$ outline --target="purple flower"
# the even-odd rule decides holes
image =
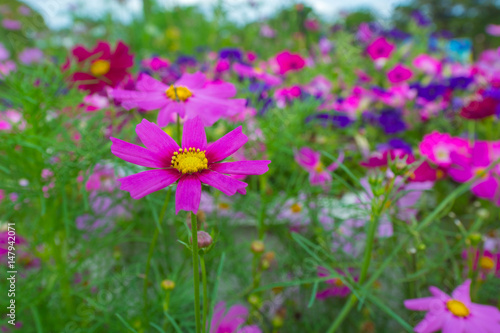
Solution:
[[[393,134],[401,132],[406,130],[406,123],[403,121],[401,111],[393,109],[382,110],[378,120],[379,124],[386,134]]]

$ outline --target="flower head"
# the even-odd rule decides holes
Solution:
[[[120,189],[130,192],[132,198],[139,199],[151,193],[164,188],[178,181],[176,192],[176,214],[181,210],[191,211],[197,213],[200,203],[202,183],[215,187],[227,195],[233,195],[237,193],[245,194],[247,184],[226,175],[259,175],[267,172],[270,161],[259,160],[255,161],[221,162],[234,153],[247,142],[247,136],[243,134],[240,127],[233,130],[212,144],[208,145],[203,124],[200,117],[185,121],[181,147],[158,126],[144,119],[141,123],[136,126],[136,132],[146,148],[129,143],[115,138],[111,138],[112,144],[111,150],[114,155],[128,162],[155,169],[142,172],[119,179],[121,183]]]
[[[190,119],[199,116],[206,126],[210,126],[222,117],[229,116],[233,116],[241,112],[244,108],[246,103],[246,99],[231,99],[236,93],[236,89],[233,84],[224,82],[218,83],[208,82],[205,75],[200,72],[192,74],[186,73],[177,81],[173,84],[169,86],[145,74],[141,75],[138,80],[136,87],[137,91],[133,91],[120,89],[113,89],[112,96],[116,99],[121,102],[124,107],[129,109],[137,107],[147,110],[154,110],[159,109],[157,123],[162,127],[173,121],[176,115]]]
[[[307,147],[304,147],[295,153],[295,159],[297,163],[307,171],[309,172],[309,180],[312,185],[319,186],[323,186],[331,182],[331,173],[338,168],[338,164],[342,162],[344,157],[344,153],[340,153],[337,161],[326,167],[321,161],[321,153],[313,150]]]
[[[395,48],[395,46],[387,41],[384,37],[380,37],[373,41],[367,48],[367,52],[370,57],[374,60],[380,59],[382,58],[386,59],[390,57]]]
[[[107,42],[100,42],[90,51],[82,46],[76,46],[72,51],[72,55],[82,70],[72,74],[71,79],[77,84],[79,89],[87,90],[93,93],[101,91],[107,86],[115,87],[128,75],[127,70],[133,66],[133,56],[129,52],[129,47],[120,40],[112,53],[110,46]],[[70,61],[69,59],[62,69],[68,69]]]
[[[248,315],[248,310],[245,306],[241,305],[233,305],[226,313],[226,306],[225,302],[219,302],[214,309],[214,313],[212,318],[209,333],[261,333],[261,330],[256,325],[246,326],[241,326],[246,322]]]
[[[276,60],[279,66],[279,74],[285,74],[290,71],[296,71],[302,69],[305,65],[305,60],[298,54],[294,54],[287,51],[283,51],[276,56]]]
[[[500,332],[500,312],[496,307],[472,303],[470,297],[470,285],[471,281],[467,280],[461,285],[453,291],[451,297],[436,287],[429,287],[432,297],[427,297],[416,299],[409,299],[404,302],[405,307],[411,310],[420,311],[428,311],[423,320],[415,327],[415,332],[420,333],[429,333],[441,331],[443,333],[459,333]]]

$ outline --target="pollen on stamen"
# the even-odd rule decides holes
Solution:
[[[179,149],[179,152],[174,152],[171,161],[171,167],[175,168],[184,174],[191,173],[199,172],[208,168],[208,161],[205,155],[205,151],[200,151],[200,149],[191,147],[189,148]]]

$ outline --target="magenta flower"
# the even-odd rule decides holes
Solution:
[[[407,67],[401,64],[398,64],[390,70],[387,74],[387,76],[390,82],[394,84],[395,83],[400,83],[409,80],[413,76],[413,72]]]
[[[493,333],[500,332],[500,312],[496,307],[480,304],[472,303],[470,297],[470,285],[471,281],[467,280],[461,285],[453,291],[451,297],[439,289],[433,286],[428,288],[433,296],[423,298],[406,300],[404,304],[407,309],[418,311],[428,311],[423,320],[415,327],[415,332],[420,333],[431,333],[441,331],[443,333]]]
[[[226,306],[225,302],[221,302],[216,305],[212,318],[209,333],[261,333],[261,330],[256,325],[246,326],[241,326],[246,322],[248,315],[248,310],[245,306],[241,305],[234,305],[226,312]]]
[[[452,152],[456,153],[463,156],[468,156],[470,151],[469,143],[468,140],[457,137],[452,137],[447,133],[440,133],[436,131],[424,136],[419,146],[420,153],[425,156],[436,165],[446,168],[450,166],[452,161],[450,156]]]
[[[342,298],[347,296],[351,291],[349,287],[343,283],[340,278],[333,278],[326,281],[329,286],[326,290],[320,291],[316,294],[316,299],[323,299],[331,297],[338,297]],[[320,266],[318,269],[318,277],[327,277],[331,275],[329,271],[325,268]],[[344,277],[348,276],[345,272],[339,269],[334,269],[338,274]],[[349,268],[348,271],[350,275],[353,275],[355,269]],[[354,281],[358,281],[358,276],[353,276]]]
[[[3,19],[2,21],[2,25],[5,29],[12,30],[20,30],[22,26],[21,22],[17,20],[9,19]]]
[[[279,85],[283,82],[279,77],[269,74],[265,72],[261,69],[256,67],[252,67],[238,63],[233,63],[233,70],[240,76],[246,78],[254,78],[258,80],[262,81],[271,86]]]
[[[259,175],[268,171],[268,165],[271,161],[264,160],[252,161],[226,162],[220,162],[230,156],[246,143],[248,139],[246,135],[242,133],[241,126],[230,132],[212,144],[208,145],[204,128],[200,117],[185,121],[181,147],[167,134],[156,125],[144,119],[141,123],[136,126],[136,132],[146,148],[141,147],[115,138],[111,138],[112,144],[111,150],[114,155],[128,162],[155,169],[142,172],[119,179],[121,183],[120,189],[130,192],[132,198],[139,199],[151,193],[164,188],[178,181],[176,192],[176,214],[181,210],[197,212],[200,204],[201,190],[202,183],[215,187],[225,194],[230,196],[237,193],[245,194],[247,184],[226,175]]]
[[[3,61],[9,59],[10,55],[9,51],[6,49],[2,43],[0,43],[0,61]]]
[[[486,27],[486,31],[489,35],[496,36],[500,36],[500,25],[490,24]]]
[[[386,59],[390,57],[395,48],[395,46],[387,41],[384,37],[380,37],[373,41],[367,48],[367,52],[370,57],[374,60],[381,59],[381,58]]]
[[[302,69],[305,65],[305,60],[298,54],[294,54],[287,51],[283,51],[276,56],[276,60],[278,64],[279,68],[279,74],[285,74],[290,71],[296,71]]]
[[[302,147],[299,151],[295,153],[295,159],[297,163],[309,172],[309,180],[311,185],[318,186],[323,186],[330,182],[331,182],[331,172],[335,171],[338,167],[338,164],[342,163],[344,156],[342,151],[336,161],[327,167],[324,166],[321,161],[321,153],[313,150],[307,147]]]
[[[498,176],[500,172],[498,165],[489,171],[485,170],[500,157],[499,152],[494,147],[492,142],[484,141],[476,141],[471,151],[470,156],[464,156],[452,151],[450,156],[452,164],[448,170],[448,174],[456,181],[461,183],[466,182],[479,175],[479,178],[471,185],[471,192],[481,198],[488,199],[500,207],[500,181]]]
[[[77,84],[79,89],[88,90],[92,93],[101,91],[107,86],[115,87],[128,75],[127,70],[133,66],[133,56],[129,52],[129,47],[121,41],[117,44],[116,48],[112,53],[109,43],[101,41],[90,51],[81,46],[77,46],[72,50],[72,54],[81,70],[72,74],[71,79]],[[70,58],[63,66],[63,70],[69,68],[70,63]]]
[[[158,125],[162,127],[175,120],[175,115],[189,119],[199,116],[206,126],[210,126],[222,117],[227,117],[236,115],[245,108],[246,99],[229,99],[235,96],[237,91],[233,84],[224,82],[220,83],[208,82],[205,75],[200,72],[192,74],[186,73],[177,81],[173,84],[169,86],[145,74],[141,75],[136,85],[137,91],[133,91],[118,89],[113,90],[112,96],[123,104],[125,108],[129,109],[137,107],[146,110],[154,110],[159,109],[157,121]]]
[[[468,265],[469,259],[470,257],[474,257],[472,268],[474,270],[478,270],[480,274],[480,279],[485,279],[487,275],[491,273],[495,276],[500,278],[500,252],[492,252],[486,249],[482,250],[481,252],[475,248],[471,248],[471,249],[462,253],[462,257],[464,260],[466,265]]]
[[[155,56],[150,58],[144,59],[141,61],[141,65],[146,68],[156,71],[170,67],[170,63],[167,59]]]
[[[418,56],[413,60],[413,66],[425,73],[429,75],[436,75],[440,74],[442,69],[442,62],[426,54],[422,54]]]

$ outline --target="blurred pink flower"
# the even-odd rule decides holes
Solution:
[[[2,25],[5,29],[12,30],[20,30],[22,26],[20,21],[11,19],[3,19],[2,21]]]
[[[393,52],[395,48],[395,46],[387,41],[384,37],[379,37],[370,44],[367,48],[367,52],[370,57],[374,60],[381,59],[381,58],[386,59],[390,57]]]
[[[398,64],[392,68],[387,74],[387,76],[390,82],[394,84],[396,83],[400,83],[408,80],[412,78],[413,74],[413,73],[410,68],[407,67],[401,64]]]
[[[422,54],[414,58],[413,62],[413,66],[416,68],[429,75],[438,75],[440,74],[442,69],[442,65],[441,61],[429,55],[425,54]]]
[[[336,161],[331,164],[327,167],[324,166],[321,161],[321,153],[313,150],[307,147],[302,147],[299,151],[295,152],[295,159],[297,163],[307,171],[309,172],[309,180],[311,185],[318,186],[324,186],[331,182],[331,173],[338,168],[338,164],[343,162],[344,156],[343,151],[339,154]]]
[[[259,333],[263,332],[255,325],[247,326],[242,326],[247,320],[249,312],[247,308],[242,305],[233,305],[226,313],[226,306],[225,302],[219,302],[215,307],[212,316],[209,333]]]
[[[290,71],[297,71],[301,69],[305,66],[305,59],[299,54],[293,54],[286,50],[276,55],[276,60],[279,67],[279,74],[285,74]]]
[[[500,36],[500,25],[490,24],[486,27],[486,32],[491,35],[494,36]]]
[[[35,63],[40,63],[42,60],[44,55],[42,51],[40,49],[34,48],[25,48],[19,55],[19,59],[22,63],[27,65]]]

